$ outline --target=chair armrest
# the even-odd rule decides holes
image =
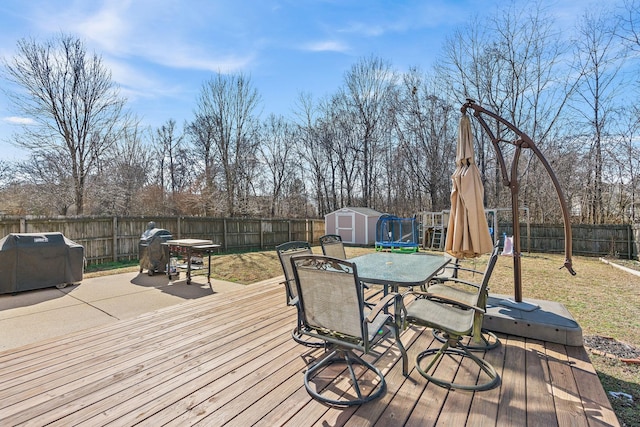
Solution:
[[[293,280],[284,280],[280,282],[279,283],[279,284],[284,285],[287,298],[287,305],[292,306],[294,306],[298,304],[298,297],[293,295],[291,290],[291,286],[288,282],[293,282]]]
[[[403,299],[406,295],[411,294],[432,300],[455,305],[463,308],[470,309],[474,310],[478,312],[485,313],[485,309],[479,307],[474,305],[470,305],[458,300],[441,296],[427,292],[419,291],[410,291],[403,294]]]
[[[485,274],[484,273],[484,271],[481,271],[469,268],[463,267],[457,266],[459,267],[455,267],[456,269],[460,271],[464,271],[474,273],[481,275]]]
[[[397,298],[401,295],[394,293],[390,293],[383,298],[373,307],[368,315],[365,320],[370,323],[377,317],[377,315],[392,303],[395,303]]]
[[[285,285],[287,288],[289,285],[289,283],[293,283],[296,282],[292,279],[286,280],[288,279],[281,280],[283,281],[278,282],[278,284]]]
[[[439,283],[442,283],[451,282],[469,286],[478,289],[481,287],[477,284],[463,279],[457,278],[452,278],[454,277],[450,278],[447,278],[439,281]]]

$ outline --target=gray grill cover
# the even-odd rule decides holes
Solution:
[[[167,230],[153,227],[155,228],[149,228],[142,234],[139,245],[140,273],[146,268],[152,274],[156,272],[166,273],[166,266],[169,260],[169,248],[162,243],[172,239],[171,233]],[[155,223],[149,223],[154,225]]]
[[[12,293],[61,285],[80,282],[83,276],[84,260],[84,247],[64,237],[62,233],[26,233],[22,234],[9,234],[0,241],[0,293]]]

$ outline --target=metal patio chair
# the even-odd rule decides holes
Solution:
[[[319,239],[322,249],[324,255],[340,259],[346,260],[347,258],[345,251],[343,242],[341,236],[334,234],[328,234],[320,237]]]
[[[327,354],[316,363],[308,368],[304,376],[305,388],[312,397],[330,405],[341,406],[349,406],[362,404],[380,397],[386,389],[385,379],[381,371],[372,364],[362,359],[356,352],[368,353],[385,335],[385,330],[390,329],[394,335],[395,342],[400,351],[403,365],[403,375],[407,374],[407,355],[399,336],[401,313],[404,309],[401,296],[397,294],[389,294],[370,310],[365,306],[362,296],[362,284],[358,278],[356,265],[347,261],[320,255],[305,255],[291,258],[297,287],[301,314],[300,334],[324,341],[327,345]],[[356,396],[348,393],[337,399],[328,396],[323,392],[335,390],[324,388],[314,380],[318,371],[330,364],[345,362]],[[369,392],[363,390],[363,384],[354,370],[354,365],[360,365],[375,374],[377,380],[371,380],[369,374],[366,384],[373,385]],[[385,313],[385,308],[394,304],[396,314]]]
[[[449,277],[442,276],[436,280],[431,282],[426,290],[429,294],[442,297],[453,300],[462,302],[468,305],[475,305],[486,311],[488,296],[488,285],[494,266],[499,254],[499,247],[497,243],[494,247],[483,273],[479,271],[458,266],[451,269],[455,272]],[[468,350],[480,351],[493,349],[499,345],[499,340],[496,335],[489,331],[482,329],[480,334],[474,336],[466,346]],[[470,273],[481,275],[482,279],[480,284],[457,277],[461,271],[472,272]],[[441,331],[434,329],[433,334],[435,338],[442,342],[446,340]],[[478,295],[479,290],[485,280],[487,283],[484,292]]]
[[[450,280],[451,279],[457,279],[460,272],[466,272],[474,274],[483,275],[484,272],[462,266],[460,259],[445,253],[444,256],[450,259],[450,262],[430,280],[430,282],[421,288],[426,291],[426,289],[429,285],[442,283]]]
[[[471,337],[471,342],[478,341],[477,349],[482,348],[482,322],[485,311],[488,282],[497,260],[497,250],[494,249],[490,258],[481,285],[472,287],[476,292],[468,292],[464,297],[465,301],[458,300],[452,291],[448,296],[432,293],[429,289],[425,292],[419,291],[408,291],[405,296],[412,295],[417,298],[406,306],[406,321],[412,324],[432,328],[441,332],[444,341],[441,347],[428,349],[419,353],[416,359],[416,368],[421,375],[437,385],[447,388],[475,391],[486,390],[496,387],[500,381],[499,375],[491,364],[472,353],[471,345],[463,344],[463,337]],[[480,367],[481,373],[476,384],[472,384],[450,381],[437,376],[437,370],[439,363],[446,356],[456,356],[460,363],[466,358],[471,360]],[[426,367],[422,368],[422,362],[426,360]]]
[[[284,281],[280,283],[284,284],[286,293],[286,301],[287,305],[296,307],[297,311],[297,319],[296,326],[292,332],[292,338],[298,343],[310,347],[315,348],[324,346],[324,341],[310,339],[306,339],[300,335],[301,316],[297,291],[295,284],[295,279],[291,262],[291,257],[299,255],[308,255],[312,254],[311,245],[305,241],[290,241],[276,246],[276,251],[282,267],[284,275]]]
[[[342,239],[340,235],[332,234],[328,234],[320,237],[319,240],[324,255],[340,259],[347,260],[347,258]],[[380,290],[369,295],[366,304],[370,306],[375,305],[375,298],[384,292]],[[364,283],[363,290],[363,296],[365,290],[372,287],[368,284]]]

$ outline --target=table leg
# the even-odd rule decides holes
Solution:
[[[167,246],[167,250],[166,254],[167,258],[167,263],[166,274],[169,280],[170,282],[172,278],[171,269],[171,259],[173,251],[171,246]]]
[[[210,276],[211,270],[211,250],[207,250],[208,258],[208,263],[207,280],[209,285],[212,291],[213,291],[211,284]]]
[[[187,279],[186,284],[189,285],[191,284],[191,257],[192,251],[191,247],[188,247],[187,252]]]

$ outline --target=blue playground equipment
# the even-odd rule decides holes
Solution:
[[[375,249],[378,251],[389,249],[393,252],[418,252],[418,225],[415,218],[400,218],[392,215],[384,214],[379,217],[376,226],[376,236]]]

